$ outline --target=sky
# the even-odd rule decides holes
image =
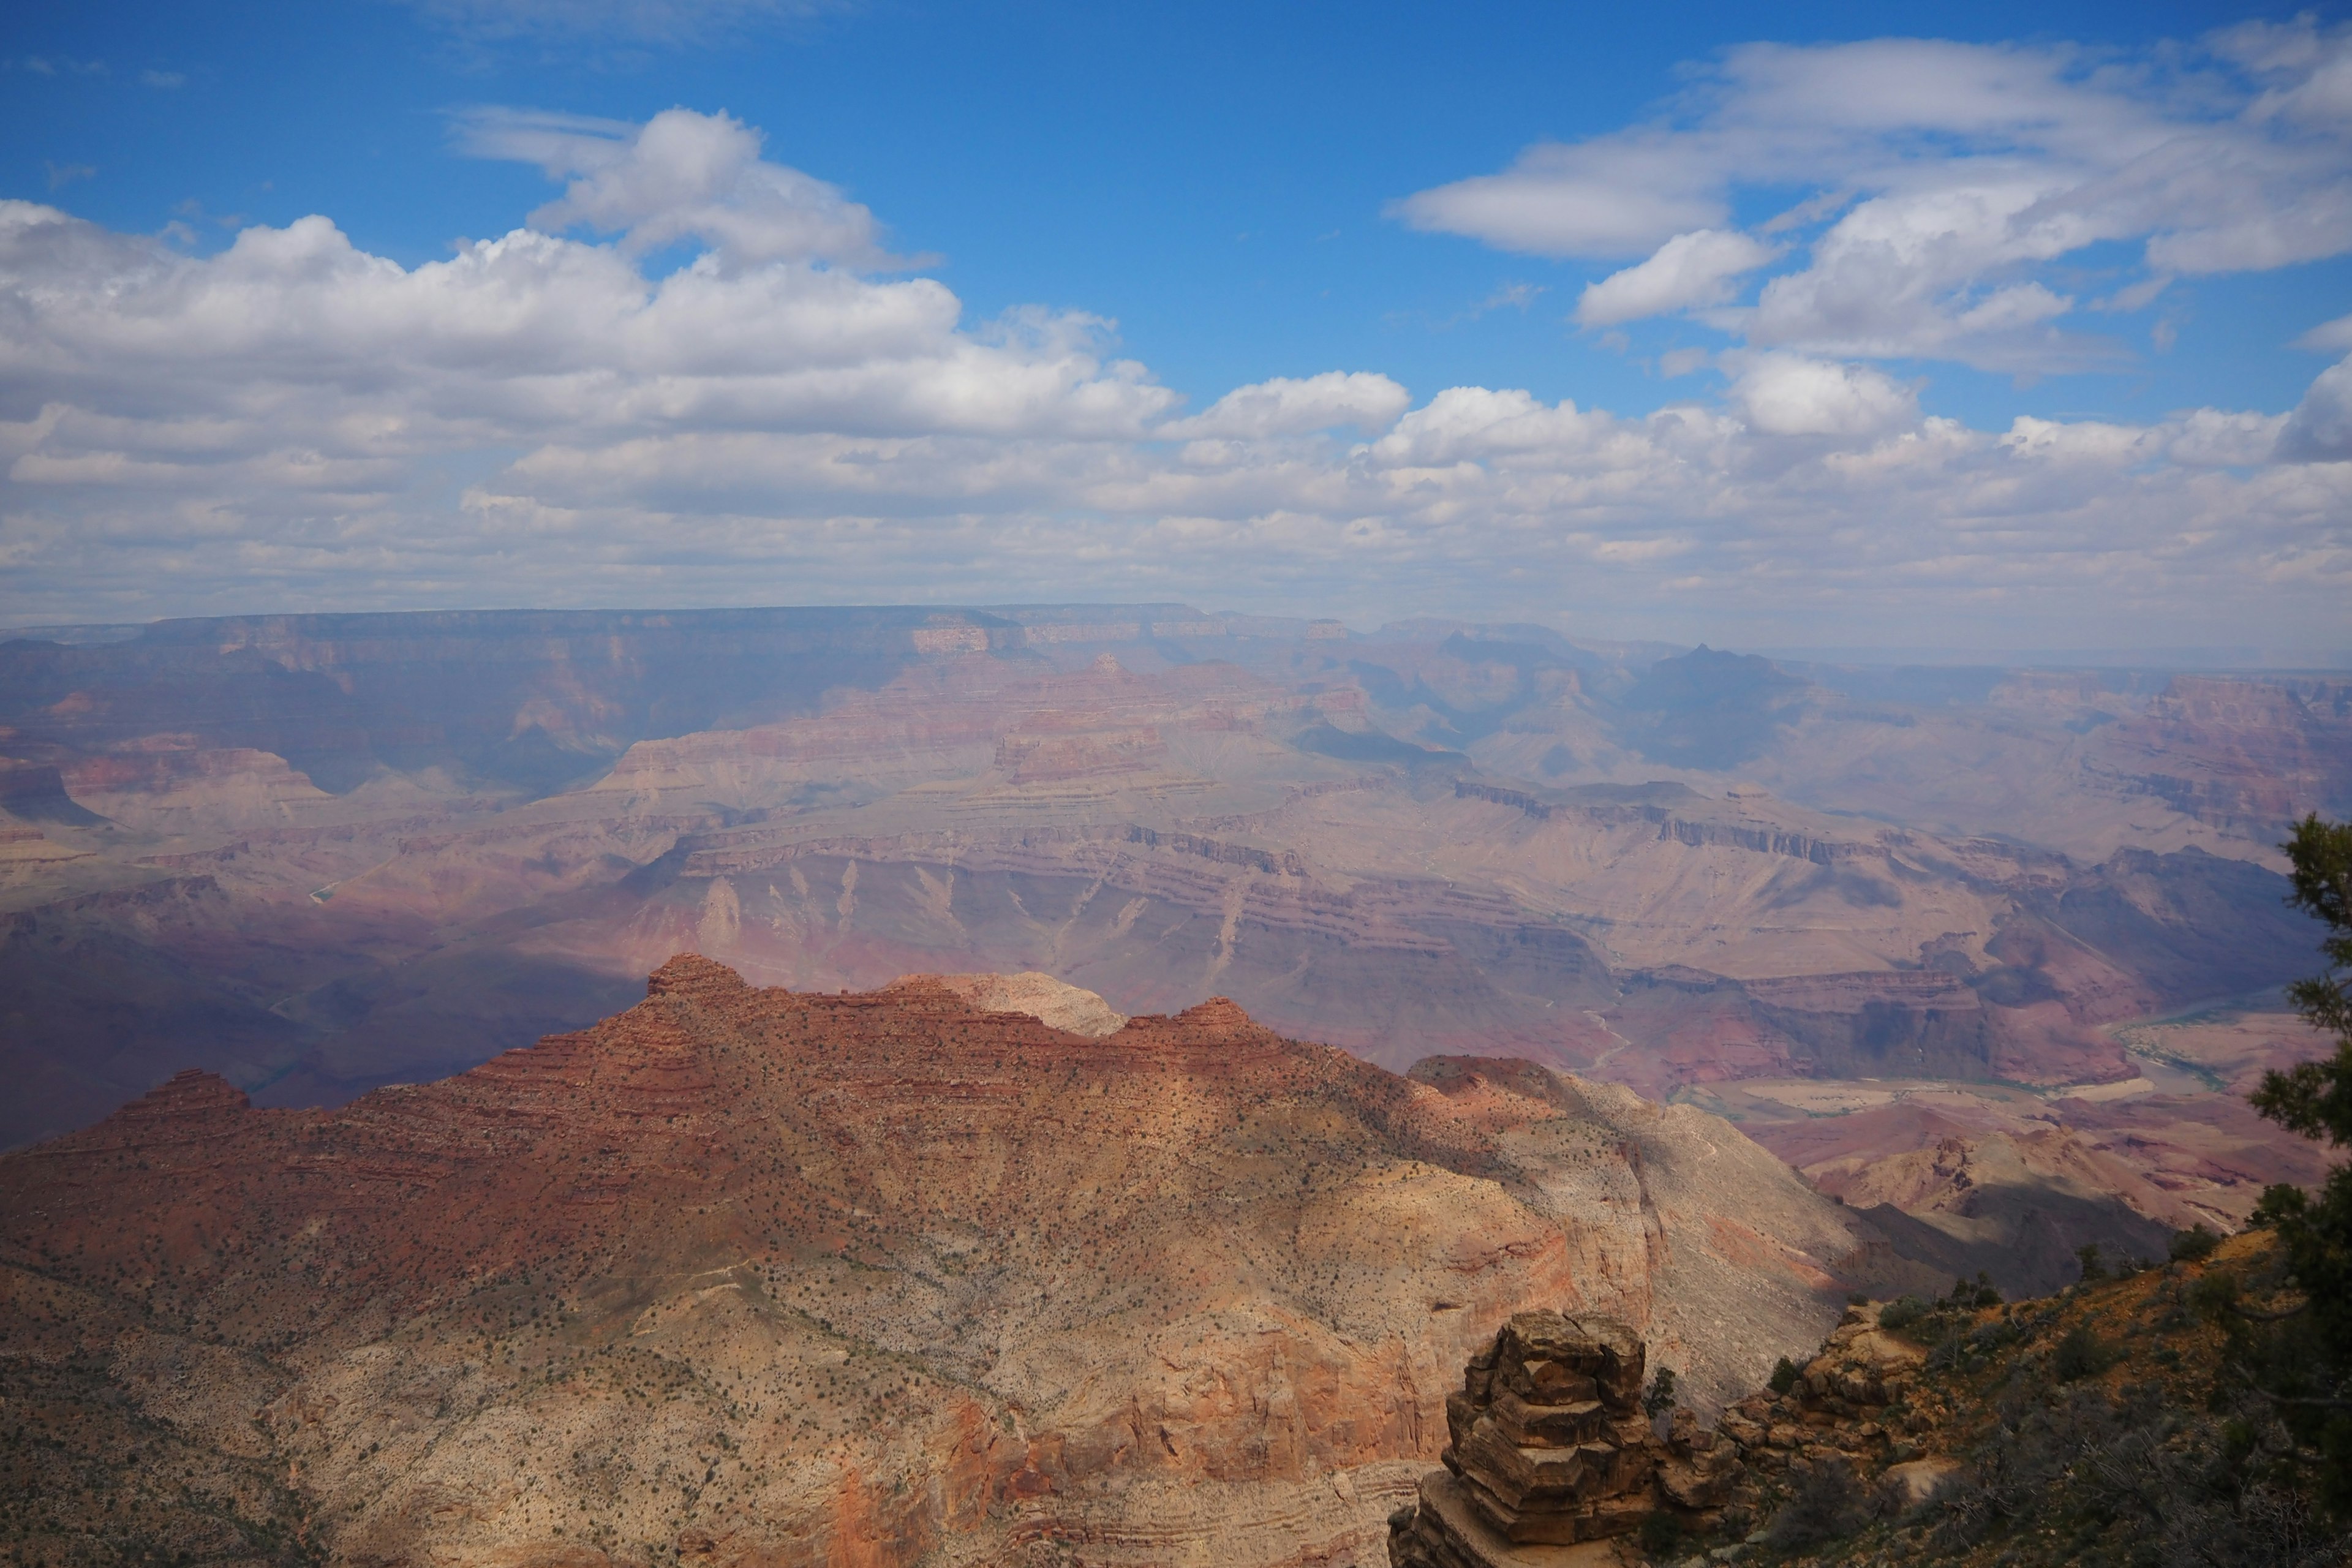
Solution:
[[[2167,5],[955,5],[892,0],[349,0],[349,4],[11,7],[0,34],[0,626],[353,608],[1158,600],[1378,623],[1419,615],[1546,623],[1575,636],[1808,648],[2225,650],[2256,663],[2352,661],[2352,25],[2346,9]]]

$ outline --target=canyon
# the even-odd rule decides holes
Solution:
[[[1268,1026],[1400,1071],[1430,1056],[1513,1057],[1721,1114],[1849,1204],[1876,1211],[1910,1256],[2045,1289],[2081,1240],[2137,1253],[2186,1222],[2234,1228],[2267,1181],[2308,1179],[2313,1152],[2244,1111],[2249,1082],[2313,1048],[2274,989],[2311,967],[2315,929],[2284,908],[2274,841],[2299,813],[2352,811],[2352,680],[2340,676],[1794,666],[1712,649],[1577,644],[1544,628],[1412,622],[1377,631],[1149,605],[972,611],[913,608],[280,616],[65,629],[0,643],[0,1059],[16,1091],[0,1112],[0,1143],[21,1144],[89,1123],[187,1066],[215,1071],[263,1106],[336,1105],[378,1087],[440,1079],[628,1006],[647,971],[687,950],[797,991],[874,988],[908,974],[1038,974],[1100,997],[1100,1023],[1229,996]]]

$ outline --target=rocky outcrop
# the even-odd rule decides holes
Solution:
[[[1731,1457],[1687,1410],[1676,1410],[1663,1435],[1642,1409],[1646,1348],[1633,1329],[1615,1320],[1539,1310],[1514,1314],[1490,1346],[1470,1360],[1462,1389],[1447,1400],[1449,1444],[1441,1457],[1446,1468],[1423,1478],[1416,1502],[1391,1517],[1390,1555],[1393,1568],[1503,1568],[1542,1561],[1522,1549],[1601,1542],[1626,1535],[1664,1509],[1705,1529],[1715,1524],[1732,1481]]]
[[[1928,1353],[1912,1339],[1880,1325],[1885,1302],[1850,1306],[1836,1328],[1784,1393],[1759,1392],[1731,1405],[1719,1418],[1717,1434],[1731,1483],[1726,1496],[1748,1516],[1757,1511],[1759,1499],[1825,1464],[1865,1480],[1874,1476],[1901,1493],[1900,1507],[1931,1496],[1959,1468],[1941,1448],[1938,1433],[1949,1412],[1948,1405],[1922,1378]]]
[[[940,975],[919,974],[903,976],[892,983],[892,988],[936,984],[984,1011],[1023,1014],[1070,1033],[1099,1037],[1114,1034],[1129,1021],[1128,1016],[1115,1010],[1097,994],[1068,984],[1043,973],[1032,971],[1013,974],[977,973]]]

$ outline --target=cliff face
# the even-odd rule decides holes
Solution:
[[[2316,810],[2334,817],[2352,808],[2352,680],[2326,677],[2258,680],[2179,676],[2139,714],[2107,736],[2093,764],[2129,787],[2162,800],[2178,811],[2218,826],[2268,837],[2305,812]]]
[[[212,1076],[185,1073],[91,1129],[0,1160],[0,1336],[12,1390],[60,1359],[91,1370],[56,1408],[126,1409],[227,1474],[268,1473],[277,1492],[237,1493],[251,1531],[303,1530],[339,1561],[908,1563],[935,1549],[987,1558],[1049,1539],[1091,1562],[1202,1552],[1226,1563],[1377,1560],[1382,1521],[1444,1442],[1446,1396],[1465,1357],[1513,1313],[1536,1306],[1611,1313],[1662,1337],[1703,1400],[1749,1386],[1773,1356],[1817,1341],[1843,1289],[1889,1262],[1867,1231],[1712,1118],[1656,1108],[1523,1064],[1433,1063],[1420,1082],[1265,1031],[1222,999],[1089,1037],[971,1005],[936,983],[832,996],[754,989],[706,959],[667,963],[629,1013],[434,1085],[381,1089],[335,1111],[262,1110]],[[59,1542],[99,1518],[96,1493],[50,1507]]]

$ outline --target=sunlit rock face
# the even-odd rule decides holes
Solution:
[[[1894,1261],[1874,1234],[1718,1121],[1521,1063],[1457,1059],[1410,1079],[1265,1029],[1224,999],[1087,1036],[971,1003],[919,977],[876,993],[814,994],[757,986],[691,955],[665,963],[629,1011],[437,1083],[378,1089],[338,1110],[260,1109],[213,1075],[185,1074],[88,1130],[0,1159],[0,1321],[11,1405],[63,1357],[88,1376],[41,1394],[67,1408],[141,1413],[226,1480],[212,1515],[164,1487],[150,1499],[157,1537],[192,1546],[224,1516],[260,1531],[300,1527],[342,1561],[915,1562],[943,1548],[991,1561],[1034,1540],[1120,1542],[1236,1563],[1377,1559],[1385,1521],[1446,1446],[1460,1367],[1513,1323],[1496,1389],[1552,1389],[1537,1359],[1593,1381],[1611,1434],[1642,1371],[1638,1341],[1588,1368],[1517,1316],[1538,1309],[1615,1318],[1664,1343],[1709,1407],[1820,1340],[1845,1289]],[[96,1530],[109,1503],[62,1470],[42,1495],[59,1540]],[[84,1457],[128,1496],[147,1484],[126,1447]]]

